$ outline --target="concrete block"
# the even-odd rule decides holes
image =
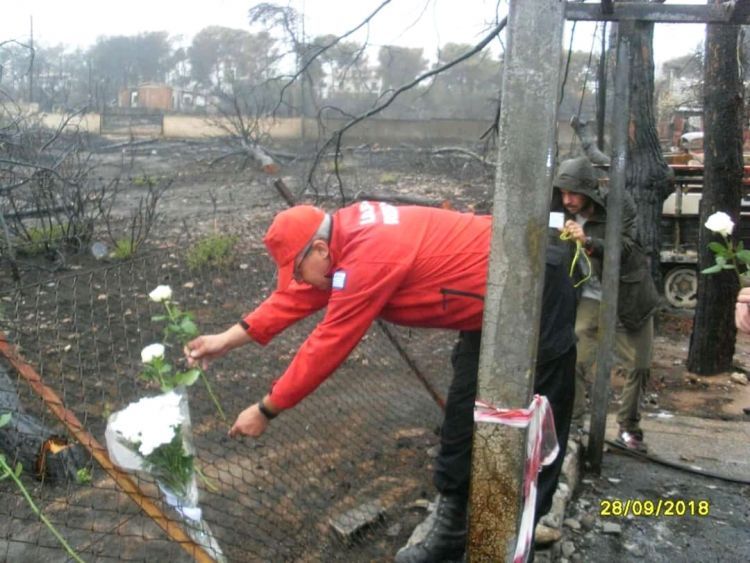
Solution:
[[[380,520],[386,510],[378,499],[364,503],[341,514],[334,516],[329,519],[329,525],[340,537],[346,541],[352,541],[358,532]]]

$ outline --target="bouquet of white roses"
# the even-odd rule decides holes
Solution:
[[[191,313],[181,311],[172,301],[172,289],[161,284],[148,295],[152,301],[163,305],[166,314],[153,317],[153,322],[165,322],[164,343],[154,343],[142,348],[141,359],[144,367],[140,375],[142,379],[156,383],[163,393],[159,396],[140,399],[109,417],[105,436],[110,459],[122,469],[147,472],[155,479],[166,503],[173,507],[187,525],[186,532],[217,561],[224,561],[224,556],[207,523],[202,520],[202,512],[198,504],[198,490],[196,476],[200,476],[207,485],[212,486],[194,463],[195,452],[192,441],[187,388],[201,377],[222,419],[227,419],[203,372],[197,367],[182,372],[173,368],[164,355],[171,338],[183,345],[199,333]]]
[[[144,398],[111,415],[108,420],[106,439],[110,457],[120,467],[131,470],[143,470],[154,476],[162,490],[177,498],[183,507],[197,504],[197,490],[193,460],[194,451],[190,438],[190,420],[184,388],[179,388],[155,397]]]
[[[145,398],[129,404],[125,409],[114,413],[109,417],[105,434],[106,443],[111,460],[123,469],[134,471],[143,471],[153,476],[164,496],[165,501],[172,506],[188,525],[188,534],[208,551],[211,556],[218,561],[224,561],[222,552],[207,524],[202,519],[202,512],[198,505],[197,469],[194,463],[195,451],[192,442],[190,419],[186,390],[182,385],[158,396]]]

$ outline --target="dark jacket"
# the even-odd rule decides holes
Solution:
[[[568,265],[566,261],[566,249],[556,244],[550,244],[547,249],[546,257],[545,278],[537,355],[537,366],[558,359],[569,351],[575,344],[576,293],[568,274]]]
[[[651,276],[647,257],[636,240],[636,208],[632,197],[626,193],[623,202],[622,246],[620,272],[620,282],[618,290],[618,318],[625,327],[631,330],[639,329],[658,307],[659,296]],[[567,161],[568,165],[562,164],[554,183],[552,211],[563,211],[566,219],[576,219],[563,208],[560,189],[584,195],[592,202],[594,210],[584,225],[584,232],[591,240],[590,247],[587,251],[593,272],[601,280],[602,276],[606,222],[606,194],[601,193],[593,176],[589,177],[579,169],[573,169],[574,174],[567,174],[576,161]]]

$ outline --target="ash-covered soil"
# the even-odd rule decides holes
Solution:
[[[276,147],[282,166],[278,176],[268,176],[235,157],[220,159],[230,150],[218,141],[194,142],[161,141],[98,153],[98,175],[105,181],[118,180],[120,189],[113,212],[115,229],[125,232],[149,184],[169,184],[157,207],[159,217],[142,253],[150,258],[122,265],[110,257],[94,259],[86,246],[73,255],[22,257],[22,286],[42,288],[44,296],[27,290],[22,304],[5,267],[0,275],[5,313],[4,329],[15,333],[34,361],[43,363],[50,378],[59,377],[66,396],[93,433],[100,437],[105,413],[142,392],[133,380],[140,347],[153,335],[148,328],[149,308],[137,304],[156,283],[173,283],[206,332],[222,330],[259,302],[273,286],[273,268],[264,253],[261,236],[274,214],[286,206],[273,184],[279,177],[299,201],[314,202],[332,209],[364,192],[449,206],[462,211],[487,212],[494,182],[491,167],[462,154],[436,154],[422,147],[360,147],[346,151],[339,172],[344,188],[339,185],[330,157],[322,159],[312,187],[306,182],[314,151],[295,147]],[[372,333],[310,403],[274,422],[274,432],[260,441],[227,442],[223,426],[214,423],[205,395],[194,403],[197,443],[206,474],[220,484],[220,493],[205,492],[206,514],[232,560],[295,560],[388,561],[425,514],[425,499],[431,497],[430,472],[440,411],[382,335]],[[729,374],[698,378],[685,369],[691,322],[689,313],[663,310],[658,317],[651,382],[644,410],[741,421],[749,419],[742,409],[750,405],[750,388],[732,380]],[[720,545],[729,546],[727,554],[747,554],[741,533],[747,518],[747,489],[719,483],[715,501],[725,527],[709,537],[683,518],[664,522],[661,531],[646,530],[641,545],[621,554],[648,560],[743,560],[718,558]],[[256,398],[283,369],[311,324],[307,324],[286,339],[265,350],[244,350],[211,369],[231,418]],[[628,458],[605,456],[604,478],[585,481],[580,494],[582,515],[606,494],[621,494],[607,477],[675,487],[681,496],[698,498],[708,485]],[[77,489],[39,493],[65,519],[64,502],[71,502],[77,516],[70,533],[94,555],[116,548],[102,531],[95,543],[88,539],[85,506],[91,506],[92,522],[103,517],[95,512],[112,488],[95,471],[96,495]],[[394,329],[404,347],[439,390],[446,390],[453,335]],[[211,232],[238,236],[238,258],[227,271],[186,272],[180,253]],[[347,539],[338,538],[329,521],[377,498],[385,509],[373,524]],[[149,538],[160,537],[161,532],[123,508],[116,508],[111,528],[138,528],[128,546],[135,559],[148,553]],[[7,553],[22,554],[18,560],[31,560],[56,548],[35,523],[35,532],[1,538]],[[596,561],[606,534],[576,543],[582,561]],[[735,357],[739,372],[750,368],[750,337],[739,337]],[[28,523],[34,518],[18,506],[7,517]],[[112,247],[111,237],[99,227],[92,239]],[[699,557],[679,559],[700,543]],[[6,482],[0,493],[18,505]],[[38,400],[25,391],[24,398],[41,412]],[[160,545],[174,559],[183,552]],[[613,400],[622,381],[614,375]],[[114,505],[129,503],[118,493]],[[108,267],[119,274],[96,274]],[[96,370],[90,382],[86,370]]]

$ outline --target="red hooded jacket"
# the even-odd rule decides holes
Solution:
[[[276,291],[244,318],[251,338],[263,345],[292,324],[325,307],[325,316],[302,345],[286,371],[273,385],[270,398],[275,406],[285,409],[293,406],[314,390],[345,360],[376,318],[407,326],[469,330],[481,329],[491,232],[491,217],[420,207],[395,207],[385,203],[361,202],[333,213],[330,246],[332,262],[332,290],[324,291],[293,281],[286,290]]]

